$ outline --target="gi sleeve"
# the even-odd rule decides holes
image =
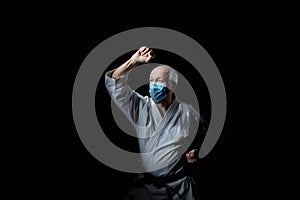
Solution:
[[[203,116],[200,115],[200,118],[198,122],[199,124],[196,135],[191,145],[190,146],[189,150],[196,149],[199,151],[197,152],[198,154],[203,142],[206,135],[209,124],[208,123],[203,117]]]
[[[131,123],[137,124],[139,120],[140,116],[140,111],[147,105],[148,97],[144,97],[131,89],[128,85],[127,82],[128,78],[128,74],[127,74],[121,78],[117,79],[114,79],[110,77],[113,71],[110,71],[106,73],[105,80],[105,85],[109,94],[110,95],[112,99],[118,107],[128,118]]]
[[[190,107],[191,114],[189,126],[190,132],[196,133],[195,134],[195,136],[190,146],[187,151],[188,152],[193,149],[197,149],[198,150],[198,154],[201,147],[207,132],[208,126],[209,126],[208,122],[204,119],[202,115],[195,110],[194,108]],[[194,132],[195,131],[197,132]]]

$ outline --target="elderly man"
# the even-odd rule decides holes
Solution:
[[[141,163],[146,172],[138,174],[133,187],[129,190],[125,199],[139,199],[143,200],[152,199],[179,199],[192,200],[197,198],[194,181],[186,172],[185,164],[197,161],[196,149],[191,149],[191,144],[194,139],[197,132],[200,121],[200,115],[192,106],[179,101],[174,93],[178,80],[178,76],[175,70],[166,65],[159,65],[151,71],[149,79],[149,92],[151,99],[147,96],[143,96],[132,90],[127,84],[129,71],[142,64],[150,62],[154,56],[152,49],[145,47],[141,47],[130,59],[117,68],[106,73],[105,81],[106,87],[111,97],[116,104],[126,115],[135,128],[138,138],[139,146],[141,154]]]

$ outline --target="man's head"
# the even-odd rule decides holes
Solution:
[[[149,81],[150,85],[149,88],[149,92],[153,101],[158,102],[159,102],[164,99],[168,99],[171,100],[172,98],[172,94],[174,91],[176,87],[178,80],[178,76],[176,71],[172,68],[166,65],[160,65],[153,69],[150,74]]]
[[[153,82],[159,83],[165,85],[167,88],[173,92],[174,92],[178,82],[178,75],[176,71],[172,68],[166,65],[159,65],[151,71],[149,79],[150,84]]]

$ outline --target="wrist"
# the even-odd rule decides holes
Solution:
[[[131,69],[139,65],[140,63],[138,59],[133,57],[129,59],[128,62],[128,68]]]

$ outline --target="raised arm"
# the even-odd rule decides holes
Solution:
[[[132,69],[141,64],[147,63],[151,61],[154,57],[154,55],[152,49],[149,48],[144,46],[145,47],[142,47],[128,60],[120,66],[114,70],[112,70],[111,78],[116,79],[118,79],[122,77],[128,72]]]
[[[127,73],[132,69],[143,63],[148,63],[153,58],[153,54],[152,50],[146,47],[142,47],[130,57],[131,58],[117,68],[107,72],[105,79],[105,84],[108,91],[112,99],[116,104],[125,114],[132,123],[140,125],[140,119],[139,114],[142,109],[146,109],[147,98],[141,95],[134,91],[128,86],[127,81],[128,75]]]

